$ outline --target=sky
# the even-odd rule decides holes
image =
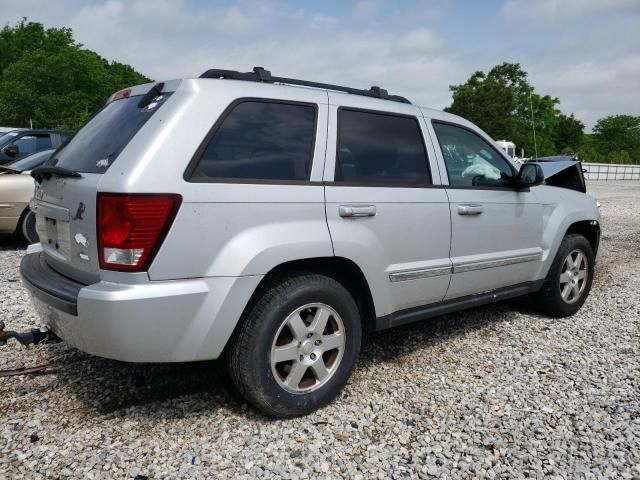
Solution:
[[[185,0],[0,0],[0,24],[13,24],[23,17],[51,26],[71,26],[76,40],[107,59],[130,64],[137,70],[155,80],[197,76],[210,67],[249,71],[256,65],[270,69],[274,75],[366,88],[377,85],[410,99],[413,103],[440,109],[451,104],[450,85],[463,83],[475,70],[487,70],[503,61],[520,63],[538,93],[560,98],[560,109],[567,114],[573,113],[590,129],[599,118],[612,114],[640,114],[640,0],[395,0],[323,1],[231,0],[223,1]]]

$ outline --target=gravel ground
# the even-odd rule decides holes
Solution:
[[[576,316],[558,322],[513,305],[494,305],[365,338],[360,363],[347,388],[332,405],[308,417],[285,421],[268,419],[248,407],[234,389],[219,362],[179,365],[130,365],[93,357],[67,348],[64,344],[41,345],[24,352],[15,344],[0,349],[0,369],[47,364],[51,370],[46,375],[0,378],[0,478],[132,478],[139,474],[153,478],[433,478],[626,478],[640,479],[640,274],[640,182],[592,183],[589,191],[603,203],[603,244],[595,282],[588,301]],[[9,239],[0,240],[0,317],[10,329],[25,329],[38,321],[19,282],[18,265],[25,249]]]

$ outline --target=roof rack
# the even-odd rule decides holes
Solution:
[[[232,70],[214,69],[210,69],[204,72],[199,78],[227,79],[248,81],[270,83],[278,83],[310,87],[336,91],[375,98],[410,104],[411,102],[404,97],[396,95],[389,95],[387,90],[374,86],[367,90],[322,83],[289,78],[272,76],[270,71],[260,67],[254,67],[252,72],[246,72],[244,73]]]

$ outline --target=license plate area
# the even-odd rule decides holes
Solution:
[[[70,256],[70,219],[69,210],[63,207],[39,202],[32,202],[31,209],[36,213],[36,230],[40,238],[40,242],[45,252],[50,255],[61,260],[69,260]]]

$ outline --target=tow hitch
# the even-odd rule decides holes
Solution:
[[[5,323],[0,320],[0,347],[6,345],[8,340],[12,338],[16,339],[21,344],[24,346],[35,345],[48,340],[57,341],[61,341],[58,337],[45,327],[39,328],[34,328],[27,332],[22,333],[11,331],[4,331]]]

